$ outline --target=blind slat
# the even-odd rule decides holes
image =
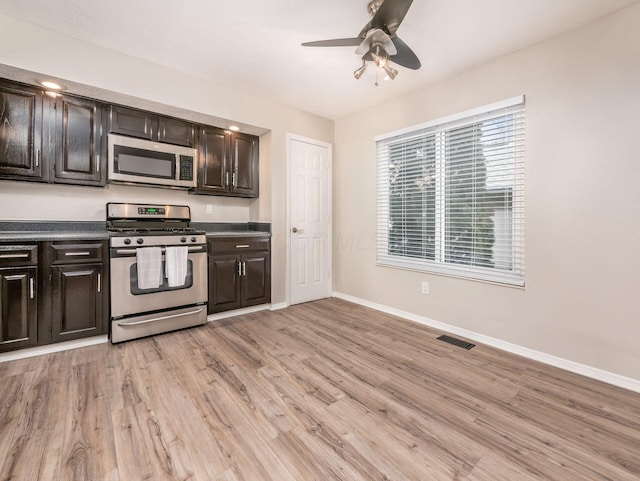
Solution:
[[[421,270],[524,286],[524,140],[525,126],[523,98],[521,104],[505,101],[506,107],[498,109],[491,107],[485,112],[475,108],[471,117],[455,116],[455,120],[441,123],[430,122],[427,128],[409,129],[398,135],[383,136],[377,141],[378,161],[378,264]]]

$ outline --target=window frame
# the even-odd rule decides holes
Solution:
[[[514,287],[525,287],[524,228],[524,184],[525,154],[524,150],[525,136],[525,96],[521,95],[402,129],[375,137],[377,148],[378,178],[377,191],[378,227],[376,261],[378,266],[399,268],[489,282]],[[505,117],[514,113],[513,155],[508,165],[513,167],[514,179],[509,198],[511,234],[509,246],[511,250],[511,269],[451,263],[438,255],[445,253],[446,233],[447,228],[444,218],[447,206],[446,199],[445,173],[446,165],[446,135],[455,129],[480,123],[495,118]],[[390,186],[390,159],[389,148],[395,142],[408,142],[414,139],[423,139],[427,144],[429,136],[434,136],[435,148],[435,182],[436,186],[434,260],[404,255],[395,255],[390,252],[391,237],[390,218],[391,207]],[[419,169],[421,164],[417,164],[412,168]],[[380,152],[386,147],[386,155]]]

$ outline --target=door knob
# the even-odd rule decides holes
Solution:
[[[292,230],[293,233],[301,233],[305,231],[303,229],[299,229],[295,227],[293,227]]]

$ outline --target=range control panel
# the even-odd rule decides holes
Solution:
[[[138,207],[138,214],[141,215],[165,215],[167,210],[163,207]]]

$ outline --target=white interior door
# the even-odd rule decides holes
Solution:
[[[289,137],[290,183],[289,187],[290,209],[289,229],[290,261],[290,303],[295,304],[328,297],[331,293],[331,203],[330,192],[331,154],[330,145],[299,138]]]

